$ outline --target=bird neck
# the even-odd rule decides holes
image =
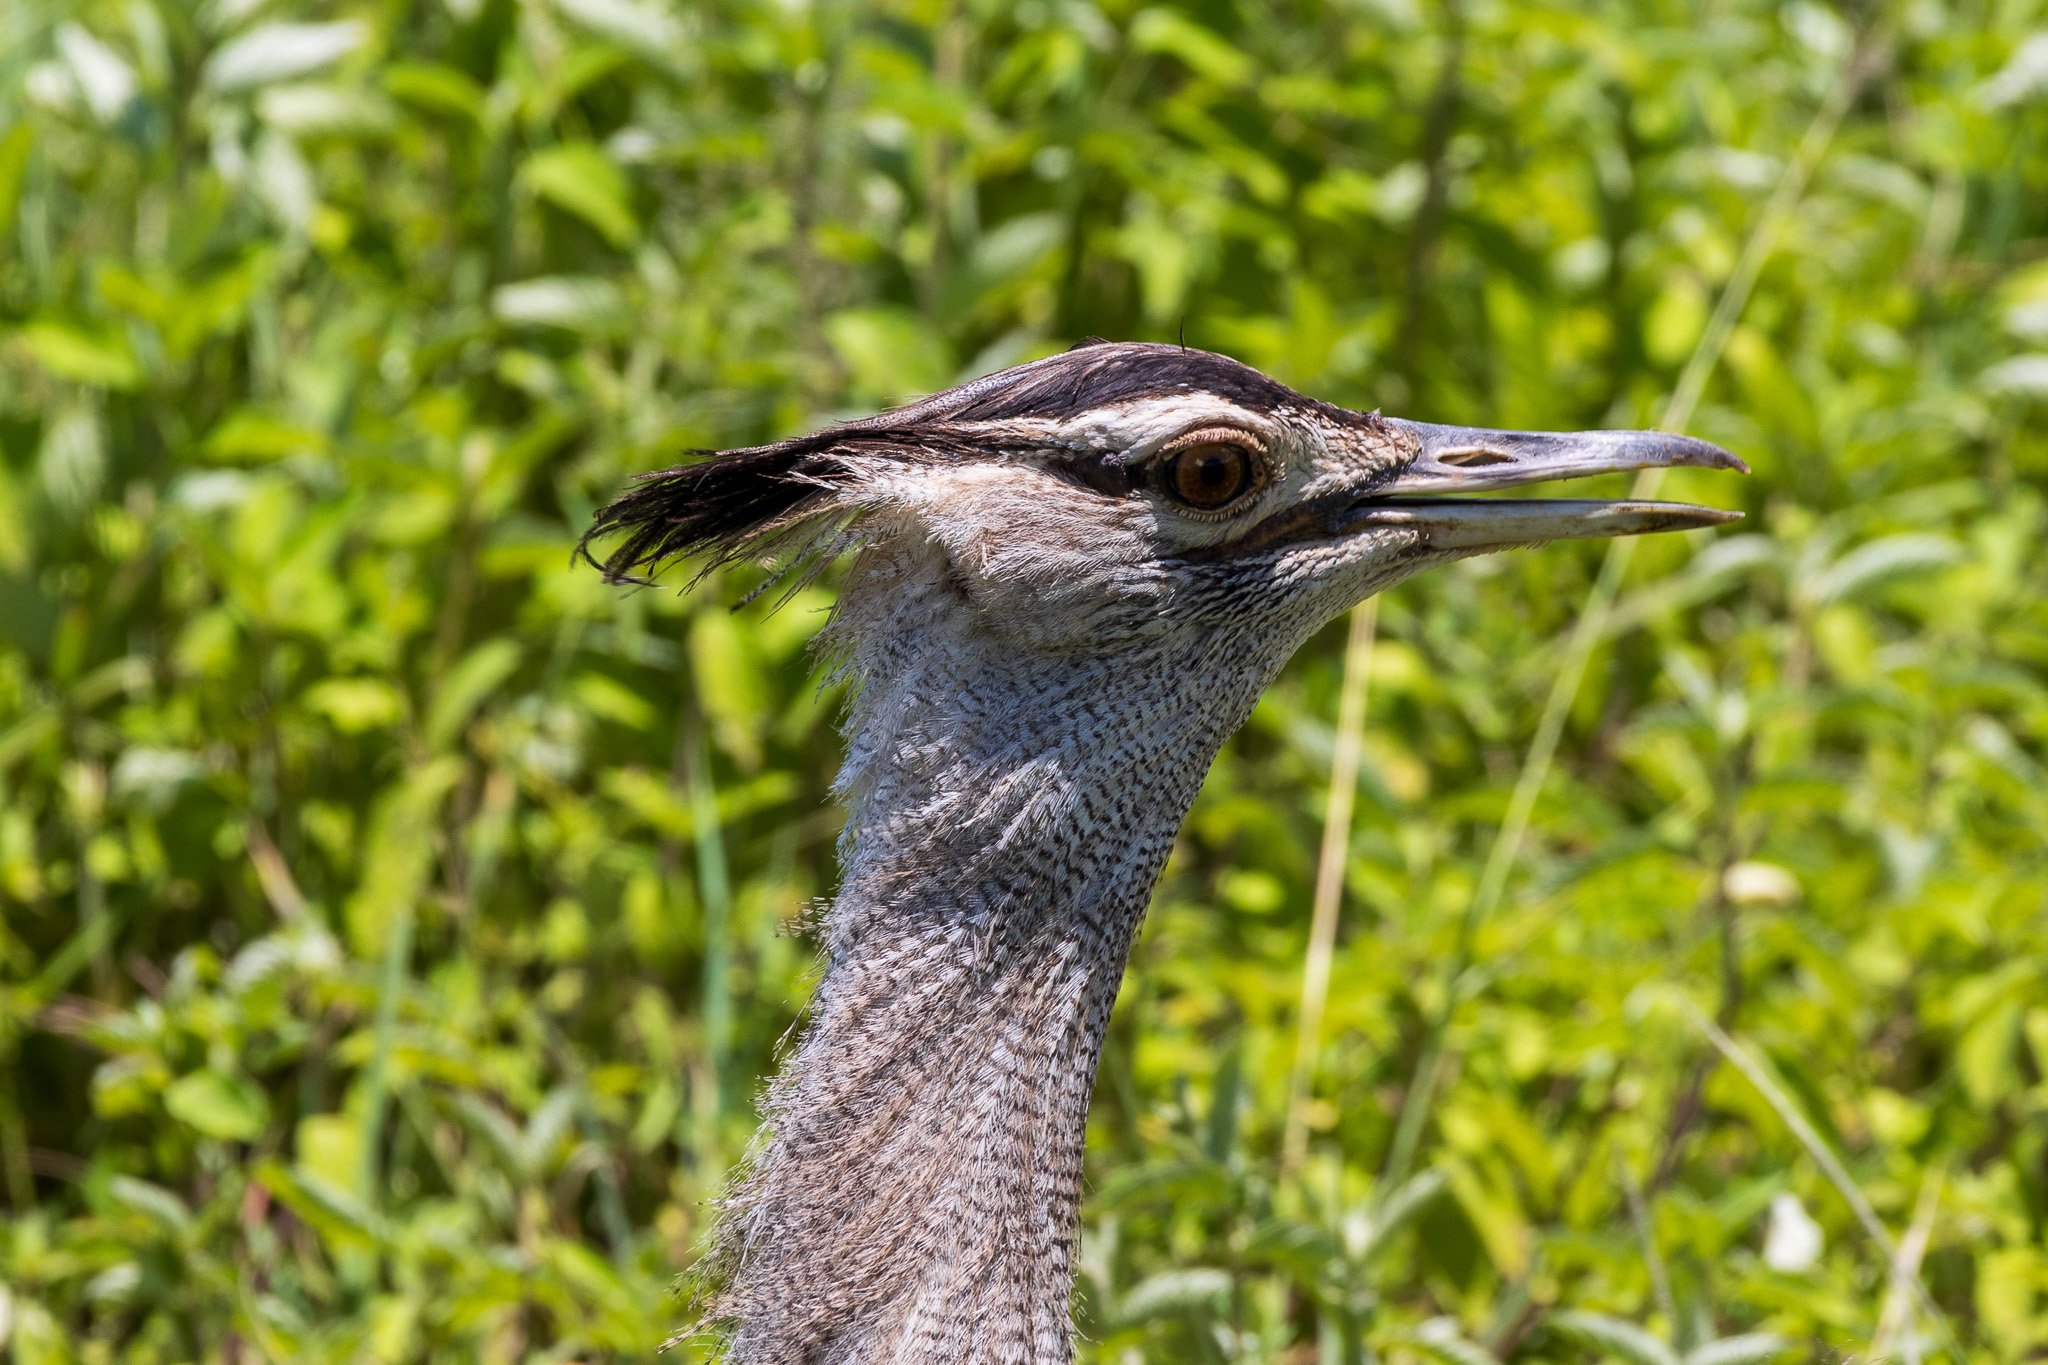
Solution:
[[[727,1323],[730,1362],[1058,1362],[1070,1359],[1069,1300],[1087,1110],[1102,1040],[1136,927],[1176,832],[1218,746],[1248,711],[1266,677],[1250,669],[1218,699],[1194,682],[1219,675],[1198,658],[1116,658],[1012,651],[972,630],[923,627],[921,639],[894,635],[891,656],[854,659],[865,680],[849,724],[843,886],[823,925],[825,968],[803,1036],[767,1095],[766,1136],[728,1204],[717,1314]]]

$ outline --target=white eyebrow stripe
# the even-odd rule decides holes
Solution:
[[[1095,409],[1072,419],[1030,418],[960,422],[955,429],[963,434],[984,435],[1001,444],[1026,444],[1041,440],[1046,446],[1084,452],[1128,452],[1140,460],[1183,432],[1211,426],[1240,427],[1268,440],[1275,433],[1272,419],[1214,394],[1196,392],[1125,400]]]

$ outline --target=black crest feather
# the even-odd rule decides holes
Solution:
[[[799,515],[806,500],[824,496],[840,467],[799,441],[721,452],[704,452],[700,460],[639,476],[631,488],[602,509],[577,545],[577,554],[600,570],[609,583],[639,583],[665,564],[690,555],[709,554],[713,564],[729,561],[758,539]],[[623,531],[626,537],[600,559],[590,551],[591,542]]]
[[[920,463],[1003,455],[1003,445],[938,425],[883,425],[881,419],[869,419],[772,445],[704,453],[704,459],[640,476],[629,490],[599,511],[576,551],[613,583],[645,583],[663,565],[694,555],[708,556],[706,568],[729,562],[751,551],[774,552],[790,538],[809,539],[821,514],[828,514],[835,489],[847,483],[856,468],[881,462]],[[622,532],[626,537],[599,559],[589,548],[593,541]]]

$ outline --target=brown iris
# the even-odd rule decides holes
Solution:
[[[1260,470],[1258,453],[1243,441],[1220,433],[1198,432],[1185,437],[1167,452],[1160,473],[1165,491],[1177,501],[1197,511],[1213,512],[1225,509],[1253,490]]]

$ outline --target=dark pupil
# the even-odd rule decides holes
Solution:
[[[1203,506],[1219,506],[1235,495],[1242,481],[1243,467],[1241,453],[1227,448],[1213,447],[1205,451],[1192,451],[1182,458],[1174,472],[1182,494],[1189,502]]]

